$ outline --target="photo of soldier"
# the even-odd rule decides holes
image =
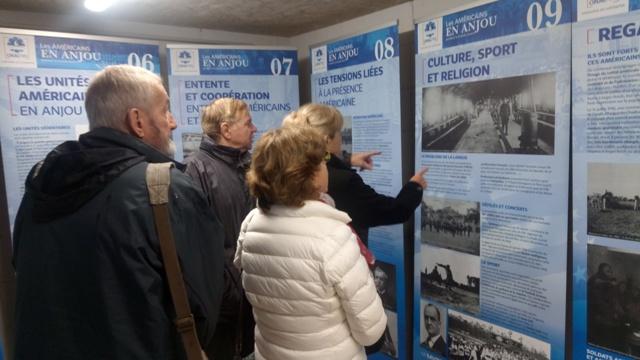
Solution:
[[[638,262],[640,257],[637,252],[598,245],[589,244],[587,250],[587,340],[590,345],[596,346],[621,353],[636,358],[640,358],[640,282],[636,275]]]

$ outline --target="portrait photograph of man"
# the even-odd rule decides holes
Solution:
[[[395,265],[380,261],[376,261],[372,272],[376,289],[382,301],[384,308],[395,312],[397,308],[395,279],[396,275]]]
[[[421,301],[421,322],[423,326],[421,328],[421,346],[432,352],[436,353],[442,356],[446,356],[446,350],[447,348],[445,338],[446,333],[445,329],[446,309],[441,308],[429,302]]]

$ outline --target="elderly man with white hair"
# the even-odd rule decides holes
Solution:
[[[15,222],[14,241],[14,264],[17,276],[16,333],[16,359],[184,359],[186,355],[174,322],[175,312],[168,285],[145,178],[146,167],[151,163],[172,162],[173,147],[170,135],[176,124],[168,108],[168,96],[159,77],[144,69],[122,65],[107,67],[96,75],[87,89],[85,104],[90,130],[76,141],[65,142],[49,153],[44,160],[33,167],[26,181],[26,191]],[[168,206],[170,223],[191,309],[201,344],[209,356],[214,355],[210,348],[221,301],[223,234],[221,227],[202,194],[181,171],[183,165],[176,163],[171,171]]]

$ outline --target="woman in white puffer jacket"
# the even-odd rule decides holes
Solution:
[[[351,359],[367,359],[363,346],[375,343],[384,332],[387,320],[367,265],[361,254],[355,235],[347,224],[351,221],[348,215],[321,201],[321,193],[326,192],[328,177],[325,162],[325,140],[312,129],[284,128],[267,132],[256,144],[248,177],[249,188],[258,200],[258,209],[254,209],[243,222],[234,263],[243,270],[242,281],[247,297],[252,305],[256,322],[255,349],[256,358],[273,360],[302,359],[332,360]]]

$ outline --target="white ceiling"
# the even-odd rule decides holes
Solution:
[[[122,20],[167,25],[212,29],[246,33],[289,37],[339,23],[354,18],[410,1],[411,0],[118,0],[117,4],[99,15],[111,20]],[[61,15],[80,15],[89,12],[83,8],[83,0],[0,0],[0,10],[22,11]]]

